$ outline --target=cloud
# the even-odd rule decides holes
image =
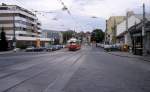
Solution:
[[[70,29],[74,30],[74,29],[78,31],[90,31],[94,28],[102,28],[104,31],[105,27],[105,19],[100,18],[96,18],[94,19],[88,16],[74,15],[71,16],[69,15],[65,12],[62,12],[62,11],[58,13],[53,15],[53,16],[50,17],[50,15],[44,15],[44,17],[40,16],[40,15],[38,16],[43,18],[41,18],[42,20],[40,21],[46,21],[48,22],[43,22],[43,26],[44,24],[43,28],[53,29],[55,30],[59,30],[61,31],[66,29]],[[49,20],[51,21],[48,21]],[[50,25],[47,25],[48,24]]]
[[[131,10],[135,11],[137,13],[142,13],[142,2],[146,3],[146,9],[148,13],[150,10],[150,1],[148,0],[106,0],[62,0],[72,13],[72,17],[68,15],[65,11],[61,11],[62,7],[63,7],[60,2],[60,0],[1,0],[0,3],[15,4],[16,4],[22,7],[26,8],[30,10],[47,11],[52,11],[55,13],[42,13],[42,12],[37,14],[39,19],[42,21],[42,28],[56,29],[59,30],[76,29],[79,31],[84,30],[88,31],[93,29],[94,28],[102,28],[104,31],[105,27],[105,19],[109,18],[110,16],[114,16],[125,15],[126,11]],[[99,18],[96,19],[90,18],[91,16],[95,16]],[[75,20],[75,21],[71,18],[73,17]],[[53,19],[56,18],[56,20]]]

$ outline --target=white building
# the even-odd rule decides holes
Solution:
[[[38,19],[35,14],[30,11],[27,10],[16,5],[7,5],[3,4],[1,5],[0,6],[0,29],[2,29],[3,28],[6,34],[7,40],[9,40],[9,41],[12,46],[12,42],[14,35],[14,29],[15,31],[17,45],[20,45],[33,46],[33,45],[38,47],[40,46],[40,42],[47,42],[51,40],[47,38],[47,39],[40,38],[41,32],[42,32],[41,29],[41,24],[38,20]]]
[[[127,31],[126,20],[127,22],[126,18],[124,21],[117,25],[117,31],[118,43],[123,44],[121,45],[126,45],[131,46],[132,44],[130,35]],[[128,29],[136,24],[140,23],[142,20],[142,15],[138,14],[133,14],[129,16],[128,19]]]
[[[42,32],[42,37],[45,38],[49,38],[53,40],[54,43],[54,40],[57,44],[60,43],[58,44],[63,44],[63,35],[61,31],[51,30],[47,29],[43,29]]]

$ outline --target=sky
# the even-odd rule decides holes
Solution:
[[[103,30],[104,32],[105,30],[105,20],[109,18],[111,16],[125,16],[126,12],[129,11],[133,11],[136,13],[142,13],[142,3],[144,2],[146,5],[146,12],[150,13],[150,0],[62,0],[64,2],[67,7],[70,11],[71,12],[71,16],[66,12],[68,11],[62,11],[63,6],[62,5],[60,1],[62,1],[60,0],[0,0],[0,3],[13,4],[18,5],[31,11],[37,11],[39,12],[35,12],[42,24],[42,28],[45,29],[47,29],[61,31],[69,30],[70,29],[78,31],[91,31],[94,29],[98,28]]]

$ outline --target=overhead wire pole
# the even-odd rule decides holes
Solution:
[[[145,29],[146,25],[145,27],[146,21],[146,16],[145,7],[145,3],[143,3],[143,16],[142,29],[143,42],[143,56],[146,56],[147,54],[146,49],[146,45],[145,47],[146,43],[146,33]]]

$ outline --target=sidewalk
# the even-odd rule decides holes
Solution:
[[[6,51],[0,52],[0,55],[12,53],[15,51],[12,50],[10,51]]]
[[[150,56],[143,56],[133,55],[132,53],[126,52],[122,52],[116,51],[118,52],[107,52],[110,54],[122,57],[135,58],[137,58],[141,60],[150,62]]]

